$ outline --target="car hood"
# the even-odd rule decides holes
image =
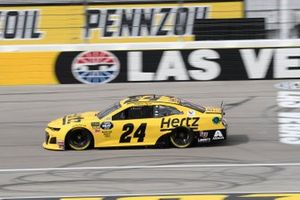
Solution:
[[[48,127],[61,127],[65,125],[80,124],[84,123],[86,121],[91,121],[94,119],[98,119],[96,115],[99,112],[93,111],[89,112],[79,113],[67,115],[61,118],[56,119],[52,121],[48,124]]]

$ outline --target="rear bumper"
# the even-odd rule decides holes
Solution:
[[[227,136],[227,129],[219,129],[217,130],[213,130],[201,131],[199,132],[197,137],[198,143],[206,143],[210,142],[226,140]]]

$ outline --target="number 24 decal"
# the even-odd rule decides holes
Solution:
[[[132,123],[128,123],[123,126],[123,131],[126,131],[124,132],[123,132],[120,138],[120,143],[130,143],[131,141],[132,136],[130,136],[134,129],[134,125]],[[138,138],[137,142],[142,142],[144,141],[146,126],[147,125],[146,123],[142,123],[137,129],[134,133],[133,136],[134,138]]]

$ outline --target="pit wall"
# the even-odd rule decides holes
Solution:
[[[73,45],[18,45],[0,46],[0,85],[26,85],[39,84],[43,85],[54,84],[98,84],[124,82],[150,82],[173,81],[205,81],[228,80],[255,80],[278,79],[295,79],[300,78],[300,40],[245,40],[243,41],[179,42],[163,43],[136,43]]]
[[[74,84],[78,83],[97,84],[120,82],[184,81],[235,80],[253,79],[292,78],[298,77],[297,70],[291,71],[278,67],[281,63],[274,62],[278,56],[289,54],[298,54],[297,49],[283,50],[277,50],[275,45],[270,49],[262,49],[260,54],[256,57],[257,46],[253,46],[255,40],[247,42],[238,41],[216,42],[199,41],[205,33],[198,25],[204,20],[218,20],[225,21],[244,19],[244,0],[207,0],[201,1],[189,0],[187,1],[169,1],[165,3],[148,1],[131,3],[125,2],[111,3],[64,3],[32,4],[0,5],[0,85],[23,85]],[[292,47],[288,43],[281,46]],[[252,48],[244,51],[239,48]],[[294,66],[295,58],[291,62]],[[265,68],[252,68],[260,66]],[[293,47],[298,45],[292,43]]]

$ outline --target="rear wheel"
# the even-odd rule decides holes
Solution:
[[[178,148],[184,148],[189,147],[192,143],[194,139],[194,135],[193,132],[186,128],[177,128],[171,133],[170,140],[173,145],[174,146]]]
[[[67,137],[66,142],[69,147],[74,150],[84,150],[88,149],[91,145],[93,140],[92,136],[89,132],[89,131],[82,129],[75,129],[68,133]]]

